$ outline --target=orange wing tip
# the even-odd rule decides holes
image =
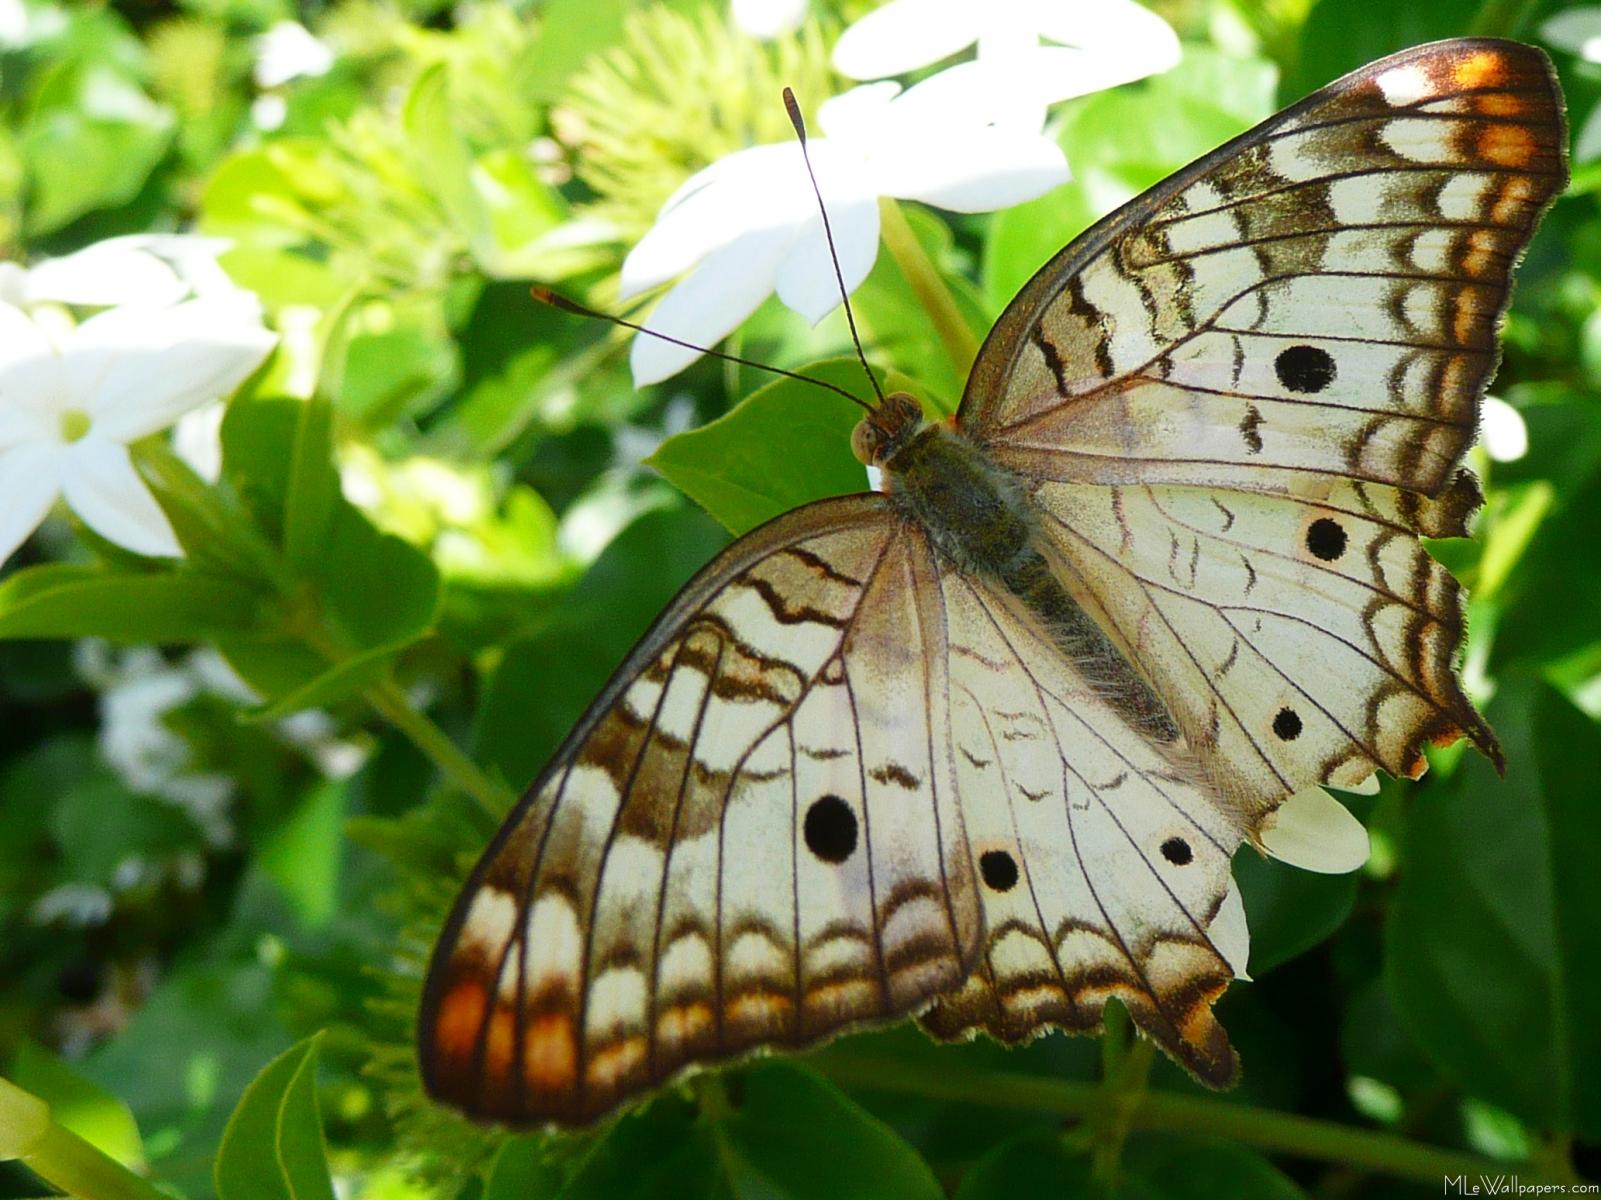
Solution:
[[[1471,53],[1453,64],[1451,70],[1452,80],[1456,86],[1464,90],[1473,90],[1500,87],[1506,84],[1508,76],[1505,55],[1493,50],[1483,49]]]

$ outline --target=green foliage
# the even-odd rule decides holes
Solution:
[[[1387,978],[1400,1014],[1421,1048],[1469,1093],[1503,1107],[1529,1124],[1595,1140],[1601,1132],[1601,1083],[1583,1066],[1601,1055],[1601,1033],[1592,1017],[1601,961],[1601,927],[1591,917],[1601,909],[1601,878],[1593,868],[1601,849],[1592,767],[1601,757],[1601,736],[1595,724],[1553,691],[1524,675],[1509,675],[1488,712],[1507,749],[1509,768],[1504,782],[1484,763],[1465,761],[1448,786],[1427,791],[1407,809],[1403,845],[1407,865],[1387,925]]]
[[[312,1038],[293,1047],[272,1061],[245,1091],[227,1126],[216,1159],[216,1187],[220,1200],[333,1200],[333,1189],[324,1152],[322,1130],[316,1090],[318,1039]]]
[[[848,442],[860,408],[801,382],[706,359],[659,387],[633,387],[624,333],[531,302],[528,283],[558,284],[612,312],[622,257],[688,175],[742,144],[790,136],[776,87],[792,83],[808,116],[844,86],[826,64],[834,36],[873,0],[814,0],[800,32],[761,44],[732,30],[723,0],[491,0],[485,3],[223,0],[83,5],[28,0],[0,34],[0,242],[26,264],[119,234],[191,228],[230,240],[221,265],[260,298],[282,343],[227,407],[216,483],[151,436],[132,455],[187,552],[182,561],[139,558],[55,521],[3,568],[0,601],[0,1062],[67,1129],[181,1197],[502,1200],[609,1197],[1243,1197],[1438,1195],[1442,1176],[1505,1169],[1529,1183],[1595,1178],[1601,1134],[1597,761],[1601,761],[1601,174],[1583,163],[1522,264],[1495,390],[1524,417],[1531,448],[1514,463],[1473,455],[1488,501],[1470,539],[1430,545],[1471,596],[1466,681],[1505,743],[1507,779],[1461,749],[1433,752],[1428,776],[1347,801],[1371,829],[1376,854],[1362,873],[1310,876],[1242,848],[1234,867],[1253,933],[1250,972],[1219,1004],[1245,1065],[1240,1089],[1214,1096],[1162,1061],[1145,1076],[1089,1038],[936,1046],[910,1026],[849,1036],[823,1051],[697,1074],[599,1128],[571,1135],[482,1130],[422,1096],[412,1042],[422,972],[447,904],[497,822],[675,592],[735,535],[804,502],[866,487]],[[1180,26],[1186,58],[1169,74],[1053,107],[1050,128],[1074,171],[1070,184],[989,217],[902,205],[911,245],[882,250],[853,302],[878,379],[948,416],[961,397],[967,366],[913,292],[916,254],[977,339],[1038,267],[1113,207],[1333,76],[1404,45],[1472,30],[1533,38],[1558,0],[1197,0],[1156,6]],[[730,352],[868,392],[838,312],[812,327],[771,298],[730,338]],[[337,53],[328,71],[262,87],[251,78],[259,35],[296,14]],[[1601,96],[1601,70],[1556,54],[1577,126]],[[0,1177],[0,1198],[42,1190],[18,1167]]]
[[[646,461],[737,536],[808,501],[865,491],[865,474],[848,452],[851,432],[864,414],[859,404],[798,380],[784,378],[760,388],[722,418],[669,439]],[[813,364],[806,374],[813,378],[857,394],[865,391],[859,363],[853,359]],[[917,391],[915,382],[893,374],[879,383],[885,391]]]

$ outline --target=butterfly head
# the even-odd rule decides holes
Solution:
[[[892,392],[857,424],[851,438],[852,451],[857,459],[866,466],[884,466],[907,444],[924,423],[923,409],[915,397],[903,392]]]

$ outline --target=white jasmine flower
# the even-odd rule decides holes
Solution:
[[[1578,56],[1587,62],[1601,63],[1601,6],[1582,6],[1566,9],[1553,15],[1540,26],[1540,37],[1551,45]],[[1580,130],[1574,144],[1574,159],[1581,163],[1601,157],[1601,104],[1591,110]]]
[[[762,40],[771,40],[800,28],[806,14],[807,0],[732,0],[732,15],[735,25],[750,37]]]
[[[335,53],[301,24],[290,19],[276,23],[256,39],[256,61],[253,74],[258,88],[274,88],[295,78],[321,76],[331,68],[335,60]]]
[[[118,545],[146,556],[181,556],[181,549],[167,519],[135,469],[126,445],[167,427],[185,413],[232,392],[263,360],[276,341],[249,304],[193,300],[167,308],[122,307],[108,310],[52,337],[48,327],[12,305],[0,303],[0,563],[27,538],[61,497],[94,532]]]
[[[1131,0],[892,0],[847,28],[835,46],[834,67],[851,78],[872,79],[902,74],[937,62],[976,44],[979,62],[990,67],[991,86],[1009,90],[1040,106],[1133,81],[1172,68],[1181,58],[1177,34],[1161,17]]]
[[[0,263],[0,301],[19,307],[50,303],[89,307],[132,305],[166,307],[191,297],[227,295],[239,302],[253,294],[238,288],[217,263],[218,256],[232,245],[229,240],[188,234],[141,234],[109,238],[62,257],[44,259],[28,269],[13,263]]]
[[[1503,400],[1488,394],[1484,399],[1480,425],[1480,437],[1488,456],[1496,462],[1513,462],[1525,456],[1529,445],[1526,425],[1519,411]]]
[[[992,92],[970,64],[949,70],[902,93],[898,83],[861,86],[824,104],[818,115],[823,135],[809,142],[817,182],[827,207],[847,292],[855,289],[869,274],[878,252],[880,196],[916,200],[959,212],[987,212],[1035,198],[1070,177],[1061,147],[1036,131],[999,120],[1012,98]],[[739,150],[693,176],[667,201],[656,224],[626,258],[621,274],[621,298],[626,299],[684,274],[649,317],[648,328],[703,346],[718,341],[741,323],[775,290],[783,302],[815,324],[840,303],[839,288],[798,143],[790,142]],[[663,380],[691,362],[699,353],[642,335],[634,340],[631,362],[638,385]]]

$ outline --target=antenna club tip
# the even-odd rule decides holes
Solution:
[[[783,99],[787,113],[798,137],[804,144],[807,136],[805,125],[798,102],[790,86],[785,86],[782,91]]]
[[[588,315],[588,310],[563,295],[548,287],[538,284],[530,286],[530,294],[534,300],[561,311],[576,315]]]

